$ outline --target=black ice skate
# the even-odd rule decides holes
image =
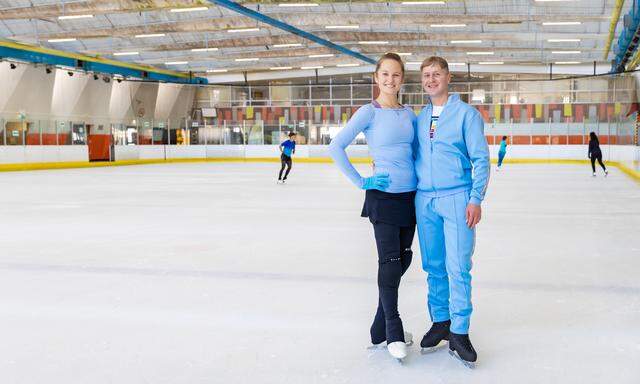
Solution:
[[[422,348],[420,353],[424,354],[431,353],[444,346],[443,340],[449,340],[449,330],[451,322],[450,320],[440,322],[434,322],[428,332],[424,336],[420,344]]]
[[[469,338],[468,334],[461,334],[449,333],[449,351],[450,355],[456,358],[461,361],[464,365],[471,369],[475,368],[476,364],[475,363],[477,359],[477,354],[473,347]]]

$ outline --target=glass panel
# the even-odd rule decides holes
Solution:
[[[72,123],[72,141],[73,145],[86,145],[86,133],[85,124],[82,122],[76,122]]]

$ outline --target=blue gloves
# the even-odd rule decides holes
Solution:
[[[386,190],[390,183],[389,176],[386,172],[385,174],[378,174],[367,178],[363,178],[362,187],[360,187],[364,190],[368,190],[375,189],[382,191]]]

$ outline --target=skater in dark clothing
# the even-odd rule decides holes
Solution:
[[[280,144],[279,148],[281,153],[281,163],[282,165],[280,170],[278,179],[278,183],[285,183],[286,180],[291,170],[292,166],[292,155],[295,154],[295,149],[296,143],[295,141],[296,137],[296,133],[292,132],[289,135],[289,139]],[[283,179],[283,171],[285,170],[285,166],[287,168]]]
[[[590,132],[590,137],[588,151],[588,156],[591,161],[592,171],[592,176],[595,177],[596,175],[596,170],[595,165],[596,159],[604,171],[605,177],[609,174],[602,160],[602,153],[599,144],[599,140],[597,136],[594,132]]]

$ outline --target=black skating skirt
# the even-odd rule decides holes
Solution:
[[[416,224],[415,207],[415,198],[416,192],[390,193],[377,190],[367,190],[363,207],[361,217],[368,217],[371,223],[375,224],[379,222],[406,227]]]

